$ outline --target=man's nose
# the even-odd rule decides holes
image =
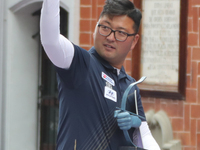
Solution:
[[[115,37],[115,32],[112,31],[110,35],[108,36],[107,37],[108,40],[111,41],[115,41],[116,40]]]

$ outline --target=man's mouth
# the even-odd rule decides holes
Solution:
[[[110,45],[104,44],[105,47],[115,49],[114,47]]]

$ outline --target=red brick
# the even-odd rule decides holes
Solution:
[[[200,110],[200,105],[191,105],[191,118],[193,118],[200,119],[200,112],[199,114]]]
[[[188,18],[188,32],[192,32],[193,30],[193,22],[192,18]]]
[[[155,100],[160,101],[157,99],[153,98],[149,98],[148,101],[152,103],[153,103],[157,104],[155,102],[157,101]]]
[[[91,28],[91,20],[80,20],[80,31],[82,32],[86,32],[84,31],[89,32]]]
[[[187,82],[186,83],[187,88],[190,88],[191,84],[190,85],[191,80],[191,76],[189,75],[187,75],[186,78]],[[186,100],[187,100],[187,99],[186,98]]]
[[[196,147],[192,146],[194,147],[190,146],[192,147],[184,146],[186,147],[182,147],[182,150],[197,150]]]
[[[96,20],[92,20],[92,23],[91,27],[92,25],[91,31],[94,32],[95,30],[96,24],[97,26],[97,21]]]
[[[200,6],[199,8],[199,19],[200,17]]]
[[[198,0],[193,0],[193,5],[200,5],[200,1]]]
[[[98,1],[98,5],[105,5],[105,0],[96,0]]]
[[[155,104],[153,103],[143,102],[143,105],[145,112],[147,111],[155,108]]]
[[[192,56],[192,60],[200,60],[200,48],[193,48],[193,50],[192,54],[193,52]]]
[[[193,9],[192,4],[193,6],[192,1],[193,0],[188,0],[188,6],[189,4],[188,11],[188,17],[192,17],[193,13]]]
[[[192,51],[191,47],[188,47],[187,52],[187,74],[190,74],[191,72],[191,57],[192,53],[191,55]]]
[[[93,19],[97,19],[98,15],[97,17],[97,0],[92,0],[92,17]]]
[[[192,62],[191,75],[191,86],[192,88],[196,88],[197,86],[197,81],[198,67],[197,62]]]
[[[189,103],[196,103],[197,101],[197,93],[196,89],[187,89],[186,92],[186,101]]]
[[[90,46],[83,46],[81,45],[79,46],[86,50],[88,50],[92,47]]]
[[[99,17],[103,9],[102,7],[97,7],[97,17]]]
[[[200,150],[200,134],[198,132],[197,137],[197,150]]]
[[[200,75],[200,62],[198,62],[198,75]]]
[[[199,25],[198,16],[199,18],[198,9],[200,8],[194,7],[193,10],[193,30],[194,32],[198,32]]]
[[[80,4],[83,5],[91,5],[92,1],[93,0],[80,0]]]
[[[197,46],[200,46],[200,27],[199,29],[199,34],[198,32],[199,36],[199,45]],[[199,21],[199,26],[200,24],[200,19]],[[199,12],[200,14],[200,10],[199,8]]]
[[[178,139],[182,141],[181,142],[182,146],[186,146],[190,145],[190,133],[188,132],[174,132],[174,139]]]
[[[165,111],[167,112],[168,116],[173,117],[179,117],[178,114],[179,114],[178,111],[178,106],[179,108],[178,104],[173,104],[168,102],[166,105],[166,107]]]
[[[199,132],[200,134],[200,120],[197,120],[197,132]]]
[[[183,117],[184,113],[184,101],[179,101],[178,99],[178,109],[177,107],[178,113],[178,117]]]
[[[80,44],[89,45],[90,45],[90,34],[86,33],[81,33],[80,36]]]
[[[81,19],[90,19],[91,17],[91,7],[81,7],[80,9],[80,13]]]
[[[146,97],[142,97],[142,102],[148,102],[148,99],[150,98]]]
[[[184,108],[184,131],[189,131],[190,127],[190,106],[189,105],[185,105]]]
[[[167,104],[163,103],[160,104],[160,109],[163,110],[168,114],[167,109],[168,111],[167,107]],[[169,109],[169,111],[170,111],[170,110]]]
[[[182,131],[183,129],[183,124],[184,126],[183,119],[179,118],[173,118],[171,119],[172,121],[171,120],[173,131]]]
[[[197,132],[196,129],[197,129],[196,124],[196,120],[192,119],[191,122],[191,132],[190,130],[191,136],[191,145],[194,146],[196,145],[196,139],[197,141],[196,132]]]
[[[198,103],[200,104],[200,77],[198,77],[198,83],[197,96]]]
[[[160,109],[160,100],[159,99],[155,99],[155,103],[154,101],[155,105],[155,111],[159,111]]]
[[[197,46],[198,44],[198,34],[194,33],[189,33],[188,36],[188,46]]]

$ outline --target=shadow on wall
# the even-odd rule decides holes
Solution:
[[[164,111],[160,111],[156,113],[155,112],[154,110],[149,110],[149,111],[145,113],[148,124],[153,136],[159,145],[162,150],[181,150],[181,141],[179,140],[174,140],[173,137],[173,131],[170,120],[169,119],[167,115]]]

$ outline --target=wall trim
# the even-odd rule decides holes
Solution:
[[[5,37],[6,27],[5,8],[6,0],[0,0],[1,5],[0,6],[0,140],[0,149],[2,150],[6,149],[5,148],[5,115],[4,111],[5,112],[4,108],[5,104],[5,57]]]
[[[80,25],[79,26],[80,18],[80,0],[78,0],[70,1],[71,0],[63,1],[61,0],[60,3],[60,7],[61,7],[69,13],[69,27],[68,32],[69,30],[69,35],[68,39],[74,43],[78,45],[79,45],[79,41]],[[40,9],[41,9],[43,1],[44,0],[32,0],[26,1],[28,0],[23,0],[16,3],[12,6],[9,9],[15,14],[31,14],[36,11]],[[69,1],[72,3],[72,6],[71,6],[65,5],[70,3],[66,1]]]
[[[10,8],[11,11],[16,14],[31,13],[32,13],[38,10],[42,7],[43,0],[34,0],[26,1],[28,0],[23,0],[15,4],[11,7]],[[69,12],[69,7],[66,5],[61,1],[60,4],[60,6],[64,9]]]

